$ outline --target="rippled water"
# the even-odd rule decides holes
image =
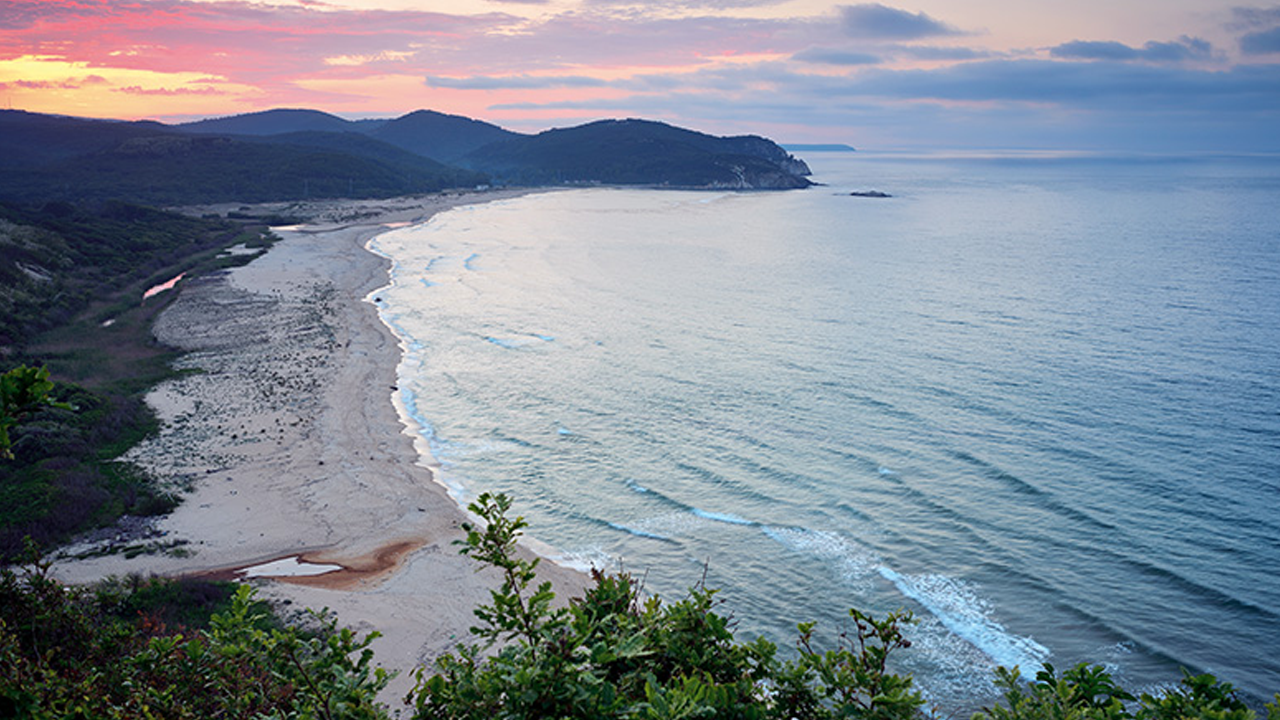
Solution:
[[[903,662],[945,712],[959,713],[992,700],[988,682],[993,664],[1106,662],[1135,688],[1178,679],[1178,666],[1213,672],[1259,696],[1280,690],[1280,372],[1280,163],[1266,159],[1118,160],[1062,157],[922,157],[819,153],[807,157],[824,187],[785,193],[744,194],[598,189],[562,191],[451,211],[422,226],[390,231],[371,245],[394,259],[393,287],[379,291],[383,316],[405,340],[401,398],[443,467],[442,478],[462,500],[486,490],[510,492],[538,538],[571,562],[618,564],[645,577],[649,591],[674,597],[707,574],[747,635],[762,633],[789,647],[797,620],[815,620],[834,633],[848,607],[913,610],[921,620]],[[849,197],[850,190],[891,192],[891,199]]]

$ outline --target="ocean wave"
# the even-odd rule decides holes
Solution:
[[[531,333],[529,334],[520,334],[502,337],[494,336],[483,336],[483,339],[487,342],[507,349],[516,350],[530,346],[554,342],[555,338],[544,334]]]
[[[978,595],[968,583],[939,574],[903,575],[884,565],[877,568],[880,575],[890,582],[904,595],[918,602],[951,632],[972,644],[1000,666],[1031,668],[1037,667],[1049,657],[1051,651],[1031,638],[1019,636],[1009,632],[991,617],[991,605]]]
[[[710,520],[730,524],[748,526],[756,526],[760,523],[745,519],[733,514],[703,510],[695,507],[691,507],[690,512],[697,516]]]
[[[764,534],[795,552],[812,557],[824,563],[845,583],[861,594],[871,591],[873,578],[878,575],[888,581],[902,594],[922,606],[933,618],[925,618],[911,632],[915,644],[930,657],[930,664],[951,674],[964,674],[993,663],[1007,666],[1038,667],[1049,655],[1049,650],[1032,639],[1011,634],[991,617],[991,605],[968,583],[941,574],[903,575],[889,567],[871,550],[837,532],[787,527],[764,527]]]
[[[836,532],[784,527],[764,527],[763,532],[769,537],[798,553],[815,557],[834,569],[842,580],[863,591],[870,588],[869,580],[881,563],[880,559],[868,549]]]

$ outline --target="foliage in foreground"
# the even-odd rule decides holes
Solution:
[[[776,647],[764,639],[736,642],[728,619],[716,613],[715,592],[698,586],[679,602],[664,604],[656,597],[644,600],[628,575],[594,574],[595,585],[565,608],[556,608],[549,583],[533,586],[538,561],[519,558],[514,550],[525,520],[508,518],[509,498],[485,494],[470,509],[484,520],[483,528],[468,526],[464,553],[502,572],[503,584],[476,613],[481,625],[471,630],[483,643],[464,645],[438,661],[435,675],[419,669],[414,710],[416,720],[492,720],[496,718],[625,718],[643,720],[714,718],[903,720],[926,717],[925,703],[909,676],[889,671],[890,654],[910,646],[902,628],[913,621],[909,613],[891,613],[880,620],[858,610],[850,610],[851,627],[833,650],[819,651],[812,646],[813,623],[800,623],[795,659],[779,660]],[[1254,720],[1256,716],[1228,685],[1208,675],[1187,676],[1179,687],[1164,694],[1135,697],[1116,685],[1104,668],[1082,664],[1059,675],[1049,664],[1027,684],[1016,670],[999,669],[996,680],[1004,702],[975,715],[973,720]],[[1269,707],[1269,720],[1280,720],[1280,698]]]
[[[549,582],[533,587],[538,560],[521,559],[514,550],[525,520],[508,518],[509,498],[485,494],[470,508],[486,522],[483,528],[469,526],[464,553],[501,571],[503,583],[476,613],[481,625],[471,630],[483,643],[466,645],[438,660],[436,675],[419,672],[414,718],[642,718],[648,720],[687,718],[908,718],[916,716],[924,701],[909,677],[889,672],[885,666],[892,651],[909,645],[901,627],[912,620],[909,614],[891,614],[880,620],[852,610],[852,629],[838,648],[819,653],[810,646],[811,624],[802,626],[797,659],[780,661],[775,645],[764,639],[741,643],[733,638],[730,619],[716,613],[715,591],[696,586],[685,599],[665,604],[658,598],[644,599],[630,576],[594,573],[595,585],[567,607],[555,607]],[[485,653],[502,641],[495,655]]]
[[[375,697],[390,678],[382,669],[372,667],[371,635],[358,639],[350,630],[338,629],[332,619],[318,615],[318,628],[307,633],[292,627],[272,627],[248,585],[236,589],[224,611],[213,614],[204,630],[167,626],[154,607],[155,598],[186,597],[185,608],[192,606],[190,587],[164,580],[106,584],[93,589],[65,587],[48,576],[48,564],[36,561],[24,573],[0,569],[0,716],[49,720],[65,718],[99,718],[129,720],[147,718],[186,719],[225,718],[370,719],[387,717]],[[217,589],[197,586],[197,601],[206,603],[218,595]]]
[[[1253,720],[1257,714],[1238,697],[1230,683],[1222,683],[1210,674],[1192,675],[1184,670],[1184,677],[1177,687],[1158,696],[1146,693],[1137,698],[1119,686],[1104,668],[1082,663],[1060,674],[1049,664],[1045,664],[1032,681],[1024,684],[1018,669],[997,668],[996,686],[1003,691],[1003,704],[974,715],[974,720],[1184,720],[1193,718],[1207,720]],[[1280,720],[1280,693],[1275,702],[1267,705],[1268,720]]]
[[[502,584],[476,612],[478,644],[464,644],[438,661],[434,675],[421,668],[409,700],[416,719],[590,718],[644,720],[711,718],[913,720],[927,715],[910,676],[889,672],[890,655],[910,644],[901,631],[911,615],[894,613],[880,619],[851,610],[850,631],[833,650],[819,651],[811,647],[812,624],[801,624],[796,657],[782,661],[769,641],[738,642],[733,636],[731,620],[717,613],[715,592],[698,586],[676,603],[643,598],[630,576],[596,573],[594,587],[567,607],[556,607],[549,584],[534,585],[537,560],[524,560],[515,550],[524,519],[508,519],[509,499],[485,494],[471,509],[486,521],[484,528],[468,526],[464,552],[501,572]],[[132,578],[88,588],[66,588],[48,576],[49,565],[35,557],[24,572],[0,568],[0,718],[270,718],[380,720],[390,716],[376,696],[391,678],[372,664],[371,635],[361,639],[322,614],[308,631],[271,622],[250,588]],[[1026,683],[1016,669],[996,672],[1003,702],[974,715],[974,720],[1256,720],[1231,687],[1208,675],[1186,676],[1178,687],[1158,696],[1129,694],[1101,667],[1082,664],[1061,673],[1047,665]],[[1268,707],[1268,720],[1280,720],[1280,698]]]

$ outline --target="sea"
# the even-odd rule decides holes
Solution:
[[[533,540],[556,562],[632,573],[650,594],[675,601],[697,584],[715,588],[741,639],[763,636],[794,653],[797,622],[817,622],[816,638],[831,647],[850,629],[848,610],[912,612],[916,621],[896,659],[942,716],[961,716],[997,701],[993,668],[1102,664],[1133,691],[1159,692],[1189,673],[1212,672],[1258,703],[1280,690],[1280,158],[1273,156],[1116,156],[1052,153],[804,153],[819,185],[800,191],[744,192],[574,187],[459,208],[374,238],[369,248],[392,259],[391,284],[369,296],[404,347],[397,402],[442,482],[463,506],[482,492],[509,493]]]

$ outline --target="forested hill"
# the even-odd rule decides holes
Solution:
[[[771,141],[757,136],[717,137],[651,121],[632,119],[601,121],[571,128],[550,130],[534,136],[523,136],[484,146],[462,157],[459,163],[490,174],[501,181],[519,184],[578,183],[635,184],[698,188],[773,189],[803,188],[811,185],[808,167]]]
[[[653,121],[634,119],[601,121],[529,135],[516,133],[482,121],[422,109],[391,120],[350,121],[313,110],[279,109],[185,124],[177,128],[187,132],[251,135],[277,140],[297,132],[362,134],[412,153],[483,172],[501,183],[528,185],[578,183],[632,184],[697,188],[778,189],[808,187],[809,167],[772,141],[758,136],[719,137]]]
[[[301,109],[276,109],[175,125],[174,129],[187,133],[274,137],[298,132],[359,133],[410,153],[448,164],[466,153],[493,142],[514,138],[520,135],[492,124],[469,118],[426,110],[418,110],[393,119],[377,119],[350,121],[321,111]]]
[[[468,187],[487,182],[484,175],[441,164],[356,133],[327,133],[328,137],[290,135],[276,138],[184,134],[158,123],[127,123],[59,117],[12,111],[0,111],[0,200],[34,203],[53,201],[90,202],[117,200],[156,205],[172,205],[220,202],[257,202],[325,197],[383,197],[431,192],[453,187]]]
[[[809,186],[807,166],[772,141],[758,136],[718,137],[647,120],[607,120],[525,136],[479,120],[422,110],[393,119],[352,121],[315,110],[280,109],[172,126],[154,122],[122,122],[0,110],[0,200],[23,203],[124,201],[154,205],[256,202],[342,197],[365,198],[416,194],[492,183],[533,185],[593,183],[723,189],[789,189]]]

